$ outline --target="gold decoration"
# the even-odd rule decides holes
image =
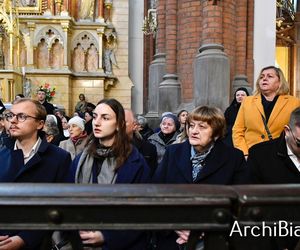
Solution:
[[[153,35],[155,37],[157,30],[157,18],[156,9],[149,9],[148,11],[148,15],[144,17],[143,25],[142,30],[145,35]]]

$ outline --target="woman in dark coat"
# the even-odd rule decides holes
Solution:
[[[116,99],[104,99],[98,103],[93,113],[93,132],[86,147],[81,154],[75,157],[71,169],[71,177],[75,183],[90,184],[95,184],[144,183],[148,181],[149,175],[149,168],[143,156],[139,154],[138,150],[131,145],[128,135],[126,133],[125,113],[121,104]],[[101,250],[137,250],[146,249],[147,245],[147,233],[139,231],[105,230],[97,231],[80,231],[80,236],[84,245],[101,246]]]
[[[224,115],[225,115],[226,124],[227,130],[227,132],[225,136],[224,141],[227,145],[232,146],[233,146],[232,137],[232,128],[236,119],[241,103],[247,95],[248,97],[249,95],[247,88],[241,87],[237,89],[234,94],[234,98],[230,105],[226,110]]]
[[[203,106],[197,108],[189,114],[187,121],[188,131],[188,139],[183,143],[175,144],[171,145],[167,148],[161,163],[158,167],[153,179],[155,183],[184,184],[216,184],[225,185],[242,184],[248,182],[248,175],[245,160],[242,151],[226,145],[221,140],[224,134],[225,126],[225,117],[219,109],[212,107]],[[186,243],[184,239],[190,231],[177,231],[178,237],[174,232],[158,234],[156,238],[158,249],[179,250],[178,242],[180,244]]]

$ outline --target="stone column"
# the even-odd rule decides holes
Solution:
[[[62,0],[55,0],[55,15],[60,15],[60,14],[62,10]]]
[[[213,2],[207,0],[203,2],[202,14],[203,18],[202,25],[203,28],[202,33],[202,45],[199,50],[199,54],[196,56],[194,66],[194,102],[195,106],[206,105],[218,107],[224,111],[227,107],[229,102],[230,88],[230,69],[228,56],[224,52],[224,47],[221,45],[223,41],[223,4],[226,4],[222,1],[213,6]],[[214,21],[211,21],[212,16]]]
[[[260,71],[263,67],[275,64],[276,32],[276,1],[272,0],[263,0],[265,1],[258,0],[254,0],[254,42],[253,47],[254,69],[254,79],[257,79]],[[264,10],[268,10],[267,12]]]
[[[143,97],[144,99],[143,92],[144,88],[143,83],[143,78],[144,60],[143,62],[144,55],[143,50],[144,52],[144,40],[143,33],[141,29],[140,25],[143,21],[144,1],[140,0],[130,0],[129,3],[129,64],[129,74],[134,86],[132,87],[131,92],[131,106],[134,113],[138,114],[142,114],[144,109],[143,104]]]
[[[163,53],[159,53],[154,56],[154,60],[152,61],[150,66],[149,69],[149,85],[148,94],[149,92],[148,101],[148,112],[146,115],[147,118],[152,119],[154,120],[159,118],[159,98],[158,93],[159,85],[163,80],[163,75],[164,77],[166,71],[165,69],[166,63],[165,58],[165,54]]]
[[[97,5],[98,9],[98,16],[96,20],[100,22],[104,22],[104,4],[103,0],[98,0],[98,7]]]
[[[194,100],[195,106],[205,105],[216,106],[224,111],[228,105],[230,87],[230,69],[228,56],[223,52],[224,49],[222,45],[218,44],[207,44],[200,47],[199,52],[200,52],[196,57],[194,65]]]
[[[159,90],[159,113],[162,113],[166,111],[175,111],[180,104],[181,100],[181,87],[178,81],[177,70],[177,42],[176,44],[177,36],[177,0],[166,0],[166,72],[167,74],[163,76],[164,81],[160,83]]]
[[[13,58],[14,52],[13,42],[14,36],[12,31],[10,32],[9,33],[9,54],[8,67],[6,68],[11,69],[13,69],[13,60],[14,56]]]
[[[242,74],[240,75],[236,75],[233,80],[232,85],[232,97],[233,99],[233,95],[238,88],[243,87],[247,89],[249,93],[250,94],[251,94],[253,90],[249,84],[247,78],[247,76]]]
[[[63,67],[64,69],[68,69],[68,52],[69,48],[68,46],[69,42],[68,41],[68,37],[69,23],[67,22],[62,22],[61,25],[64,32],[64,44],[63,48],[64,54]]]
[[[36,26],[37,25],[33,22],[29,22],[28,21],[27,26],[29,30],[29,35],[30,39],[29,40],[29,44],[26,44],[27,48],[27,68],[34,68],[34,55],[35,55],[33,46],[34,44],[34,33]]]
[[[104,72],[103,67],[103,60],[102,62],[103,54],[103,41],[104,27],[102,27],[97,29],[98,41],[98,45],[99,49],[98,54],[99,55],[98,58],[98,70],[96,71],[103,72]]]
[[[157,20],[158,26],[156,40],[156,52],[154,56],[154,60],[151,63],[149,67],[148,95],[148,113],[145,115],[148,119],[150,126],[157,126],[156,121],[159,117],[159,97],[158,93],[159,85],[163,80],[163,77],[166,73],[166,69],[165,38],[166,34],[165,33],[166,28],[165,25],[165,18],[166,0],[159,0],[157,8]]]

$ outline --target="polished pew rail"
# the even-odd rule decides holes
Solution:
[[[0,185],[0,229],[74,230],[79,229],[122,229],[151,230],[164,229],[168,230],[189,229],[194,231],[185,249],[194,249],[197,240],[200,233],[205,232],[205,249],[229,249],[227,240],[234,220],[237,220],[241,226],[250,225],[260,225],[263,220],[268,225],[280,220],[291,221],[296,225],[300,224],[300,185],[273,185],[229,186],[207,185],[174,185],[168,184],[164,185],[144,184],[93,185],[65,184],[14,184],[6,183]]]

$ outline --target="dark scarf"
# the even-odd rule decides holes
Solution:
[[[261,95],[262,101],[262,107],[263,105],[266,121],[267,123],[268,121],[268,120],[276,103],[279,96],[277,94],[275,97],[272,101],[268,101],[264,96],[265,95]]]
[[[176,132],[175,130],[174,132],[173,132],[169,134],[165,134],[161,132],[158,133],[160,134],[158,134],[161,139],[162,139],[165,144],[169,144],[168,143],[173,137]]]

